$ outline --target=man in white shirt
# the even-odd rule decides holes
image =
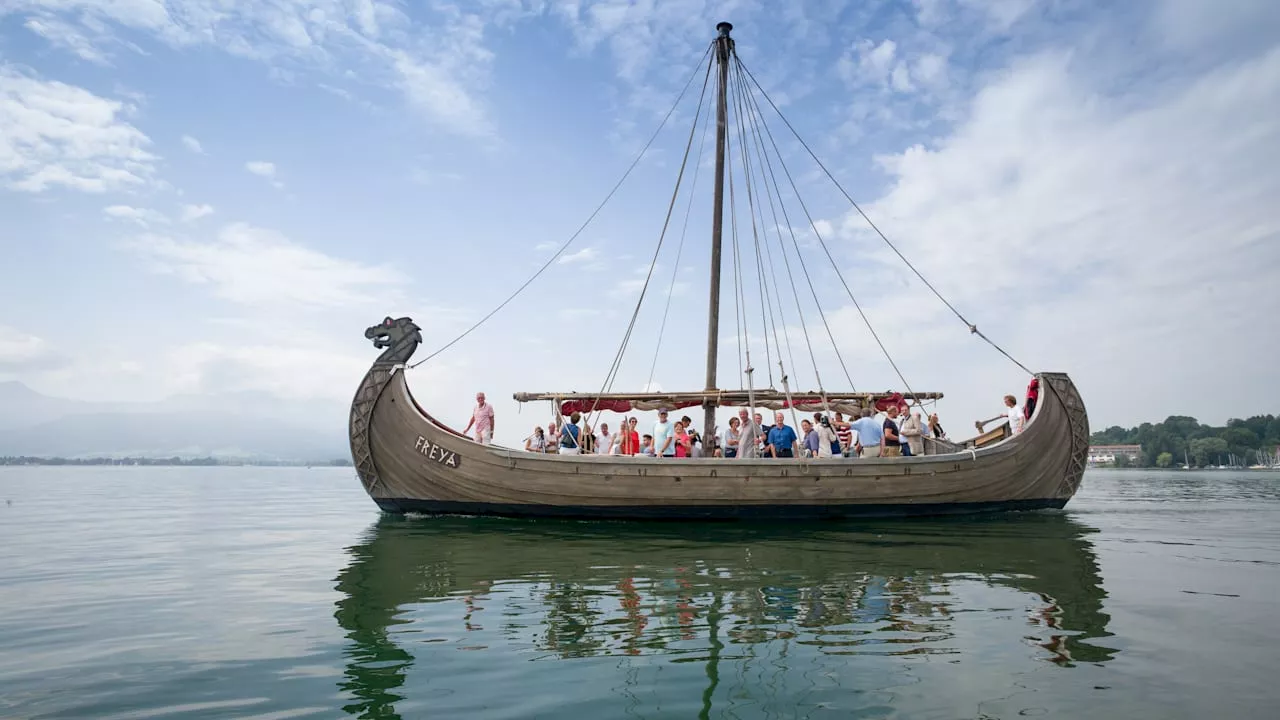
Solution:
[[[596,442],[595,446],[597,454],[613,454],[613,439],[609,432],[607,423],[601,423],[599,431],[596,436]]]
[[[1007,408],[1007,417],[1011,434],[1016,434],[1021,432],[1023,419],[1021,410],[1018,406],[1016,397],[1012,395],[1005,395],[1004,402]]]
[[[654,425],[653,432],[655,454],[659,457],[674,457],[675,453],[674,431],[671,423],[668,419],[668,411],[664,408],[658,411],[659,419]]]

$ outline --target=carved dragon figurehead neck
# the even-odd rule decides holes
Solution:
[[[406,363],[422,341],[420,329],[408,316],[395,319],[388,316],[380,324],[369,327],[365,332],[365,337],[372,340],[375,348],[386,348],[375,362],[381,364],[397,364]]]

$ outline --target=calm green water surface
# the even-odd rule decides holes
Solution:
[[[1280,474],[1092,471],[1068,511],[946,520],[803,525],[691,525],[380,517],[349,469],[167,468],[0,468],[0,717],[173,718],[418,717],[449,718],[1009,718],[1035,716],[1074,718],[1277,717],[1280,622]]]

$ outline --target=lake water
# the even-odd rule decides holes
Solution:
[[[1091,471],[1067,511],[962,519],[802,525],[710,525],[380,517],[349,468],[44,468],[0,468],[0,718],[329,718],[757,718],[1276,717],[1280,661],[1280,473]]]

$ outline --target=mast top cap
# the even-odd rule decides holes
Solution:
[[[717,24],[716,28],[720,35],[726,37],[728,36],[733,27],[731,23],[723,21]]]

